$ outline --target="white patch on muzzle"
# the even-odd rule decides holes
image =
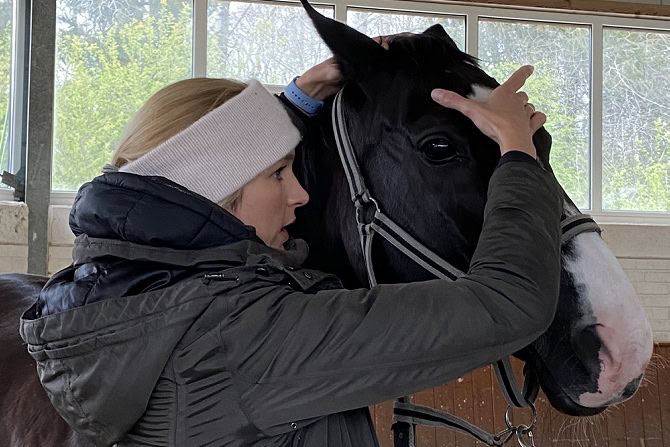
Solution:
[[[601,370],[597,393],[584,393],[579,396],[579,403],[586,407],[599,407],[624,400],[623,392],[628,384],[642,376],[651,357],[653,349],[652,331],[643,308],[635,291],[612,252],[597,233],[590,232],[580,234],[573,239],[575,249],[574,258],[563,258],[564,266],[572,275],[578,287],[582,285],[584,295],[579,298],[588,301],[588,306],[596,319],[596,331],[602,343],[599,355]],[[492,89],[475,83],[468,98],[477,101],[484,101],[490,96]],[[579,214],[578,210],[572,205],[565,204],[565,213],[569,216]]]
[[[598,393],[584,393],[579,396],[579,403],[586,407],[599,407],[623,400],[622,394],[627,385],[642,376],[652,355],[653,343],[651,328],[637,295],[614,255],[597,233],[590,232],[580,234],[574,238],[574,258],[563,260],[565,267],[572,275],[578,288],[583,287],[584,294],[580,299],[588,300],[588,304],[596,319],[596,331],[602,342],[599,357],[601,364],[601,371],[598,382]]]

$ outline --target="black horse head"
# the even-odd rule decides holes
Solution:
[[[439,24],[420,34],[394,37],[386,50],[372,39],[345,25],[319,15],[303,0],[304,5],[323,39],[333,52],[346,81],[342,102],[349,135],[369,191],[387,215],[427,247],[461,270],[466,272],[481,231],[488,183],[500,156],[498,145],[479,131],[470,120],[458,112],[441,107],[432,101],[429,93],[436,88],[444,88],[474,99],[484,99],[499,83],[481,70],[474,58],[462,52]],[[517,355],[536,369],[543,390],[554,407],[567,414],[580,416],[599,413],[608,405],[629,398],[637,388],[652,351],[651,330],[636,295],[612,253],[596,233],[582,233],[563,246],[561,289],[556,318],[546,333]],[[349,190],[333,139],[329,110],[323,111],[298,151],[295,172],[313,199],[298,212],[299,218],[291,234],[306,239],[312,249],[308,263],[313,267],[338,274],[349,287],[368,284]],[[428,279],[433,276],[384,241],[376,240],[373,249],[376,275],[379,283],[404,282]],[[551,135],[543,127],[533,136],[540,162],[550,170]],[[565,194],[564,216],[580,213]]]

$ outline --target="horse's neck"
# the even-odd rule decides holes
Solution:
[[[296,213],[298,218],[292,229],[292,236],[306,240],[311,250],[305,266],[337,275],[347,287],[358,287],[367,285],[360,269],[364,265],[355,266],[357,253],[351,253],[357,247],[352,245],[352,237],[356,237],[355,218],[353,206],[348,197],[349,192],[344,173],[329,125],[330,121],[330,110],[324,110],[319,118],[318,131],[310,132],[304,141],[298,157],[296,169],[299,179],[310,195],[310,200],[307,205],[298,209]]]

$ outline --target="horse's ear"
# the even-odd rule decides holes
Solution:
[[[456,44],[453,40],[445,30],[441,24],[435,24],[425,30],[422,34],[424,35],[428,35],[447,40],[454,46],[452,47],[458,48]]]
[[[546,127],[541,127],[533,136],[533,142],[536,148],[538,158],[546,169],[551,170],[550,163],[550,154],[552,143],[552,138],[550,133],[544,128]]]
[[[306,0],[300,0],[320,36],[332,52],[345,79],[358,79],[368,73],[379,70],[385,63],[388,57],[385,49],[371,38],[342,23],[326,17],[317,12]]]
[[[444,37],[450,38],[450,37],[446,31],[444,30],[443,26],[439,24],[436,24],[431,26],[422,33],[422,34],[427,35],[431,35],[437,37],[443,38]]]

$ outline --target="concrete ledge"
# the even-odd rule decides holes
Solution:
[[[24,245],[28,245],[28,208],[26,204],[19,202],[3,201],[0,204],[0,244]]]
[[[613,252],[618,258],[637,258],[670,259],[670,226],[662,225],[600,224],[603,231],[602,236],[605,241]]]
[[[49,209],[49,242],[51,246],[72,246],[75,238],[69,226],[69,214],[72,206],[67,205],[52,205]]]

